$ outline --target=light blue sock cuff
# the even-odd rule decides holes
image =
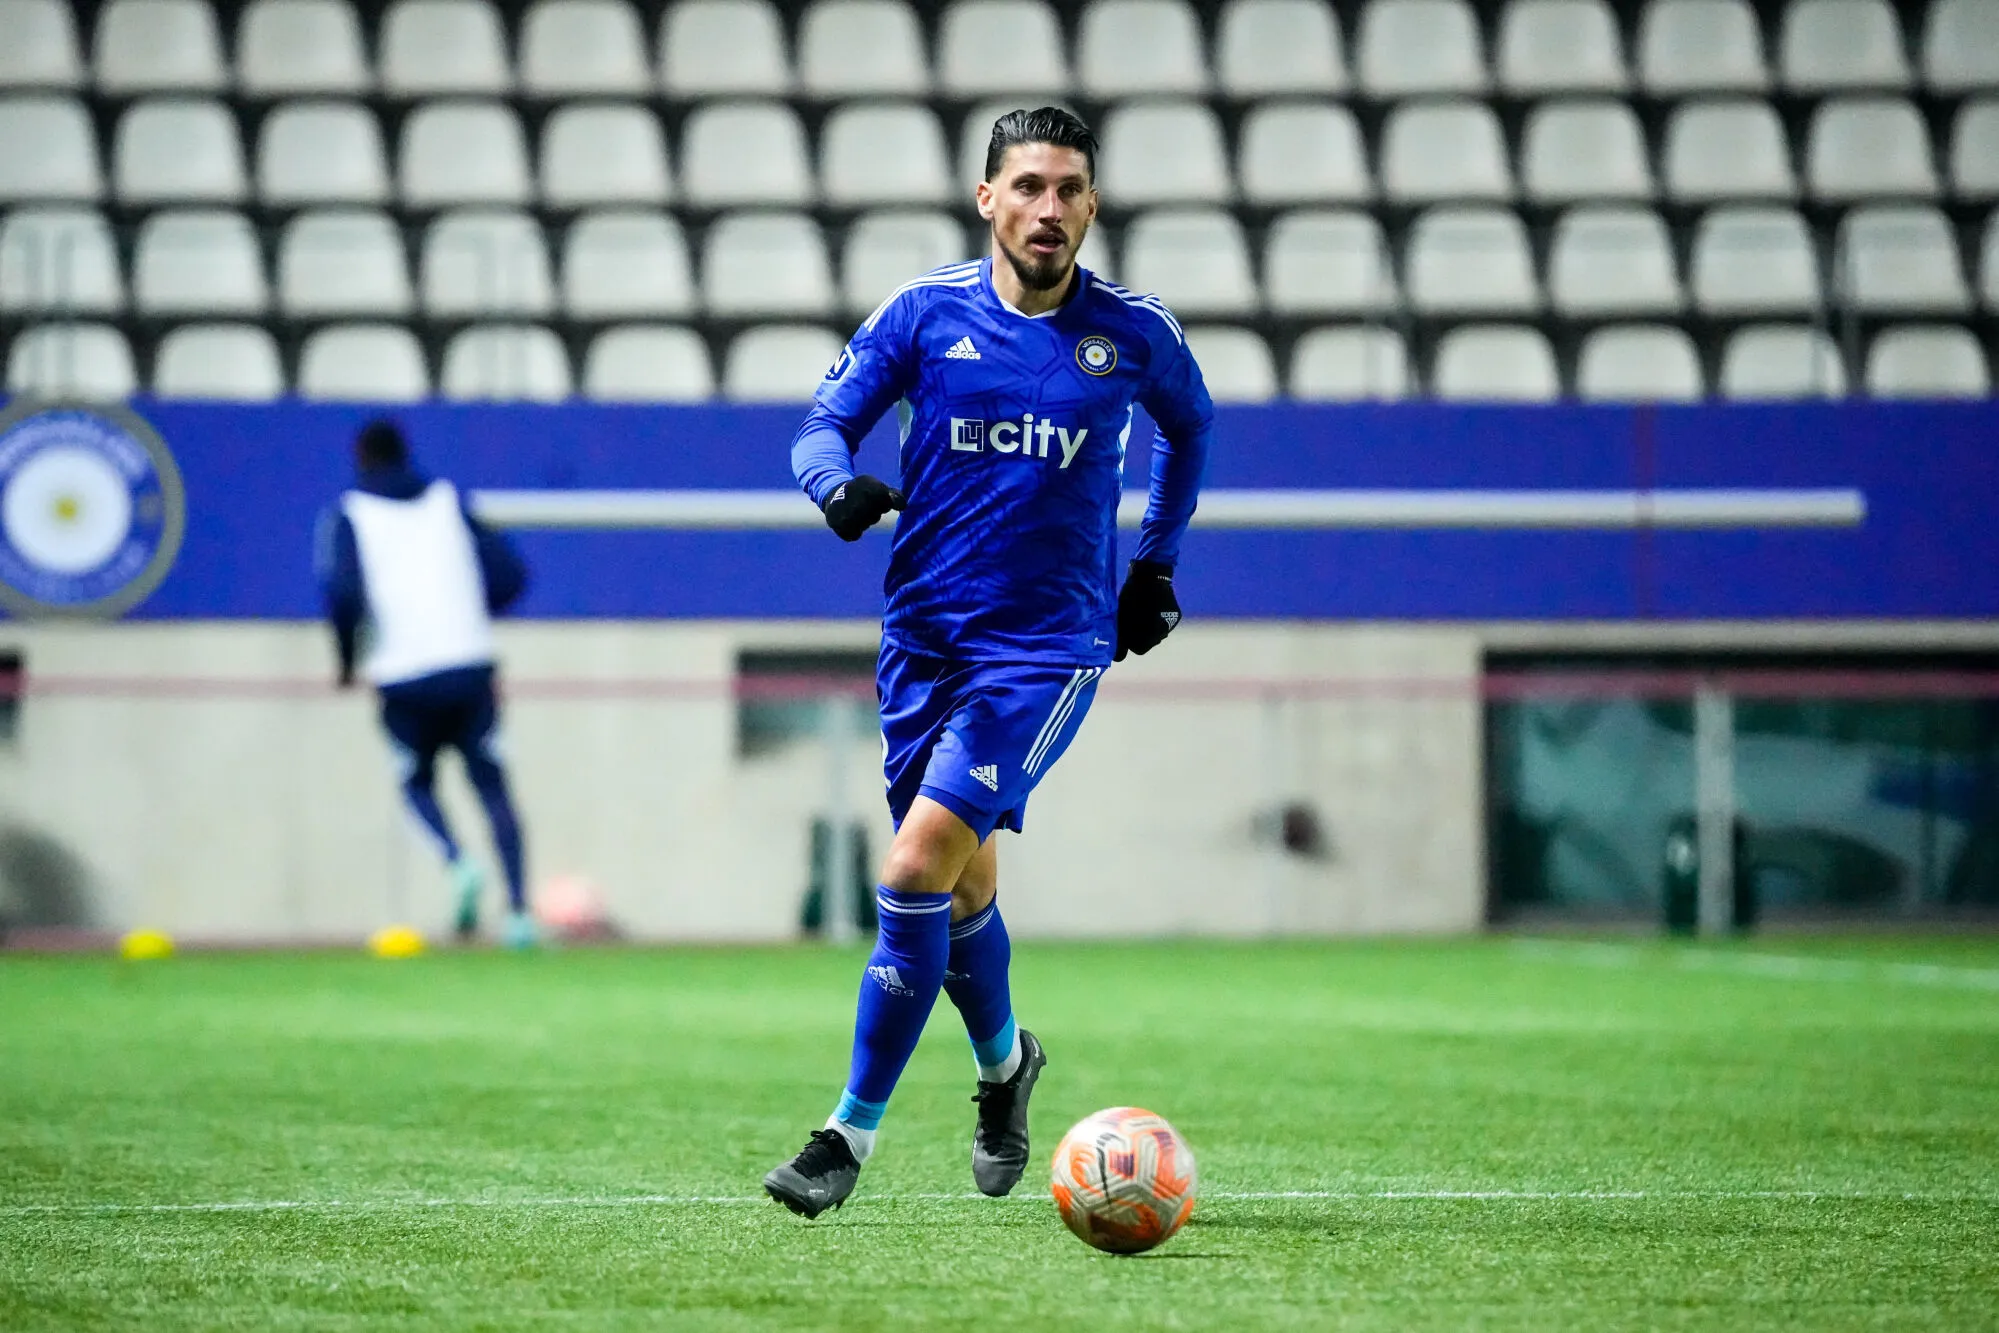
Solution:
[[[977,1063],[988,1068],[1000,1066],[1012,1051],[1016,1034],[1016,1022],[1010,1014],[1001,1030],[993,1036],[983,1040],[973,1039],[972,1044]]]
[[[887,1108],[887,1102],[869,1102],[860,1100],[850,1091],[845,1091],[834,1114],[834,1119],[862,1130],[876,1130]]]

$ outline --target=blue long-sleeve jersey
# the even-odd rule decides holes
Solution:
[[[1210,398],[1178,324],[1157,297],[1136,295],[1080,268],[1068,300],[1048,314],[1029,318],[1004,302],[992,288],[989,259],[940,268],[900,288],[862,326],[823,381],[792,447],[793,470],[806,493],[820,505],[852,474],[852,451],[892,404],[901,416],[900,483],[908,504],[896,525],[885,589],[884,639],[910,651],[962,659],[1107,664],[1115,647],[1116,510],[1135,403],[1159,425],[1152,449],[1149,502],[1135,556],[1173,566],[1196,502],[1213,430]]]

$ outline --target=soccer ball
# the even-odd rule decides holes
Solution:
[[[1192,1152],[1166,1119],[1141,1108],[1118,1107],[1102,1110],[1075,1124],[1062,1139],[1053,1159],[1051,1189],[1062,1218],[1071,1231],[1090,1246],[1112,1253],[1130,1254],[1152,1249],[1173,1235],[1192,1213],[1196,1194],[1196,1165]]]

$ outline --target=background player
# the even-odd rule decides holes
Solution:
[[[398,757],[403,798],[433,837],[452,873],[456,890],[456,928],[461,939],[475,933],[484,874],[454,838],[434,793],[435,759],[446,746],[458,750],[490,823],[493,841],[503,863],[511,907],[503,939],[516,948],[535,943],[535,927],[527,912],[522,835],[497,746],[498,715],[491,616],[513,605],[526,589],[527,570],[514,545],[479,523],[449,480],[427,478],[413,468],[405,440],[393,422],[373,421],[356,439],[356,484],[321,518],[318,571],[337,645],[340,686],[352,686],[359,654],[361,673],[378,688],[382,721]]]
[[[769,1194],[808,1218],[845,1201],[873,1147],[877,1126],[941,987],[963,1015],[979,1071],[972,1171],[983,1193],[1006,1195],[1028,1161],[1027,1103],[1045,1056],[1032,1034],[1015,1026],[1008,985],[1009,941],[998,910],[995,828],[1021,829],[1027,797],[1073,739],[1109,663],[1156,646],[1180,619],[1171,581],[1181,536],[1194,509],[1213,424],[1209,398],[1178,324],[1156,298],[1135,295],[1077,266],[1076,254],[1097,212],[1094,135],[1067,111],[1012,111],[994,125],[976,203],[993,237],[988,258],[939,269],[900,288],[865,322],[826,377],[793,446],[793,469],[836,533],[852,542],[893,509],[902,509],[891,552],[878,679],[890,807],[898,828],[878,888],[880,932],[861,984],[850,1075],[834,1114],[793,1160],[765,1177]],[[1161,428],[1152,450],[1150,502],[1126,582],[1116,595],[1116,511],[1134,404],[1142,405]],[[852,452],[888,408],[903,408],[900,490],[851,470]]]

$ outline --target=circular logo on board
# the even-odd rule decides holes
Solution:
[[[1099,335],[1092,335],[1082,340],[1077,346],[1075,354],[1077,362],[1086,372],[1096,376],[1108,375],[1117,365],[1117,349],[1109,339]]]
[[[179,470],[163,442],[147,423],[124,407],[20,404],[0,415],[0,606],[19,616],[116,616],[136,605],[156,588],[174,563],[185,529],[185,500]]]

